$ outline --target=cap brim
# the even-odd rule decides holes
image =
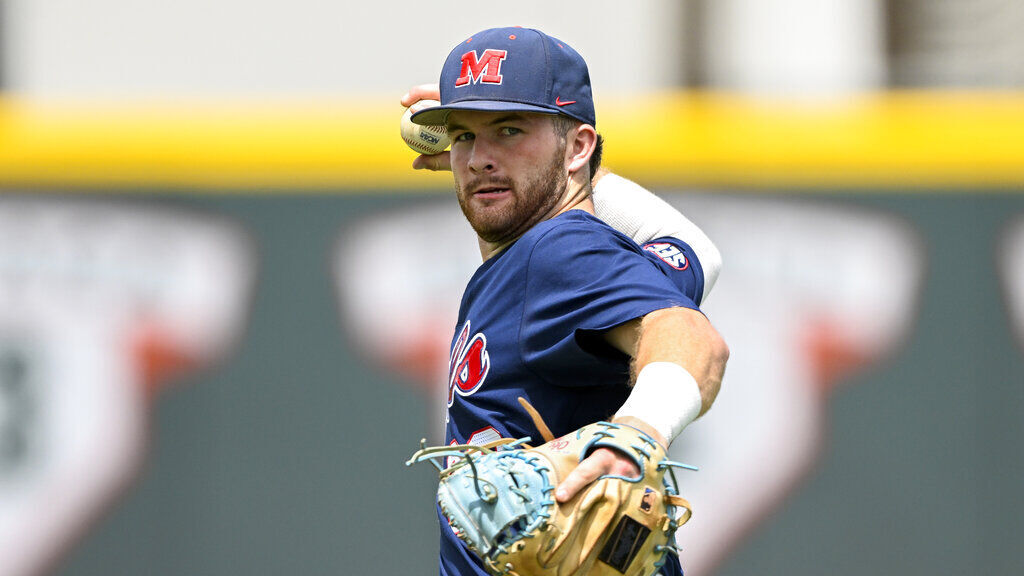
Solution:
[[[411,116],[411,122],[421,125],[440,126],[446,125],[449,114],[455,110],[497,112],[528,112],[548,114],[560,114],[559,110],[531,104],[503,101],[495,101],[473,100],[475,101],[456,102],[448,105],[431,107],[420,111]]]

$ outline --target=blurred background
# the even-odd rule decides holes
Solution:
[[[480,28],[505,25],[535,26],[572,44],[589,62],[607,167],[658,192],[708,232],[724,254],[724,271],[704,307],[733,352],[717,406],[674,443],[672,456],[702,468],[680,479],[696,513],[678,535],[687,574],[1008,574],[1024,572],[1024,503],[1015,493],[1024,483],[1024,43],[1024,4],[1007,0],[687,0],[522,2],[500,7],[476,3],[189,0],[0,0],[0,576],[131,574],[428,574],[437,572],[436,473],[402,466],[423,436],[438,441],[445,366],[461,289],[480,261],[472,234],[450,196],[450,175],[411,171],[413,155],[397,137],[401,95],[413,84],[434,82],[450,48]]]

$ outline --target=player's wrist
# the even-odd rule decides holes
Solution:
[[[659,443],[663,447],[667,447],[669,443],[668,439],[657,429],[645,421],[635,416],[622,416],[616,415],[611,420],[612,423],[628,426],[646,434]]]
[[[613,421],[633,426],[647,432],[648,428],[653,430],[655,439],[663,442],[663,446],[668,446],[682,430],[699,416],[702,408],[702,399],[699,386],[695,379],[684,367],[672,362],[653,362],[646,365],[640,370],[630,395],[613,417]]]

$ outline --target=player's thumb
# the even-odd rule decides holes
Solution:
[[[445,151],[438,154],[430,155],[421,155],[414,159],[413,164],[413,168],[417,170],[444,171],[451,171],[450,152]]]

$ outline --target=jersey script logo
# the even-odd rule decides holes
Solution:
[[[457,340],[451,351],[449,371],[449,381],[447,403],[449,407],[453,405],[455,393],[464,396],[472,395],[483,383],[489,371],[490,366],[489,355],[486,349],[486,338],[483,333],[477,333],[470,338],[470,321],[467,320],[463,327]]]
[[[502,84],[502,76],[500,72],[501,64],[507,55],[507,51],[503,50],[488,49],[483,52],[483,56],[478,58],[476,51],[471,51],[462,55],[460,76],[455,80],[455,87],[464,86],[473,83]]]
[[[677,270],[685,270],[688,266],[688,261],[684,253],[676,246],[670,243],[650,243],[644,245],[643,249],[653,253],[670,266]]]

